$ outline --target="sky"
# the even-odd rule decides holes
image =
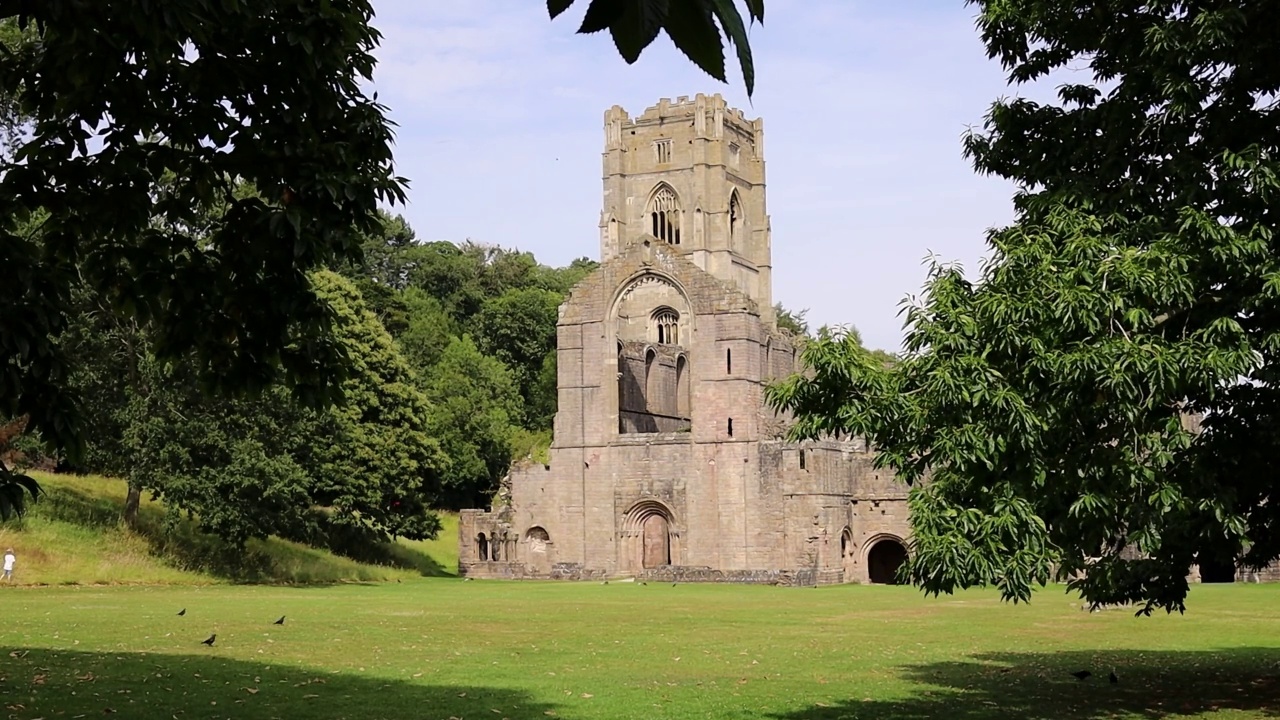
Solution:
[[[750,30],[757,74],[755,96],[748,99],[735,61],[727,85],[704,75],[662,36],[630,67],[618,55],[607,32],[588,36],[574,34],[589,0],[579,0],[564,16],[550,22],[543,0],[375,0],[375,25],[384,35],[373,85],[397,126],[396,170],[410,181],[407,205],[392,209],[407,218],[421,240],[478,241],[531,251],[542,264],[563,265],[583,255],[597,260],[604,112],[616,103],[636,115],[662,98],[718,92],[752,118],[764,118],[767,201],[772,222],[774,298],[793,310],[807,309],[810,325],[853,325],[869,347],[898,350],[903,336],[901,303],[919,293],[926,279],[925,257],[958,262],[973,276],[985,251],[986,231],[1010,222],[1013,186],[1002,179],[978,176],[961,154],[965,129],[979,126],[993,100],[1013,93],[998,63],[987,59],[973,20],[977,10],[960,0],[892,3],[858,0],[767,0],[765,23]]]

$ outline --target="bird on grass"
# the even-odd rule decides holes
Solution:
[[[210,637],[200,643],[212,647],[216,639],[216,634],[210,635]]]
[[[1109,682],[1112,684],[1118,684],[1119,680],[1117,674],[1112,670],[1109,674]]]
[[[177,613],[177,616],[184,616],[186,613],[186,609],[184,608]]]
[[[1078,680],[1083,681],[1092,676],[1091,672],[1087,670],[1082,670],[1074,672],[1070,674],[1078,679]]]
[[[285,624],[285,616],[283,616],[277,620],[272,624],[276,625],[281,625]]]

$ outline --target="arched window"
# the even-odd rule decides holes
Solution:
[[[742,209],[738,193],[735,189],[731,195],[729,205],[729,227],[730,247],[735,250],[739,249],[741,241],[743,218]]]
[[[680,245],[680,210],[677,196],[670,186],[663,184],[654,193],[649,204],[649,212],[651,223],[651,232],[654,237],[669,244]]]
[[[649,412],[654,412],[657,401],[659,379],[655,370],[657,367],[657,357],[655,352],[651,348],[646,352],[645,361],[645,388],[644,411]]]
[[[653,336],[658,344],[678,345],[680,341],[679,332],[679,315],[675,310],[668,308],[660,308],[655,310],[651,318],[653,330]]]
[[[529,546],[530,552],[541,553],[546,553],[548,544],[550,540],[548,532],[543,528],[539,526],[534,526],[529,529],[526,534],[526,539]]]
[[[690,417],[690,402],[689,389],[688,366],[687,358],[682,354],[677,360],[676,369],[677,413],[680,417],[686,418]]]

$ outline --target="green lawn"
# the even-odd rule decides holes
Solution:
[[[124,718],[388,718],[418,720],[457,718],[772,718],[800,720],[954,718],[1164,718],[1214,714],[1219,718],[1274,717],[1280,712],[1280,585],[1196,586],[1187,615],[1134,618],[1129,611],[1083,612],[1057,590],[1041,592],[1031,606],[1004,606],[988,591],[929,601],[909,588],[847,586],[817,589],[649,584],[513,583],[410,578],[400,583],[303,588],[219,585],[192,587],[0,587],[0,700],[6,718],[90,718],[114,711]],[[1090,667],[1098,676],[1079,683],[1067,673]],[[1121,683],[1111,686],[1105,676],[1114,666]],[[198,642],[216,631],[212,649]]]
[[[0,523],[0,547],[14,547],[18,558],[17,579],[24,584],[50,585],[139,584],[169,584],[194,585],[236,581],[301,584],[390,581],[419,577],[457,575],[457,515],[442,513],[443,529],[436,540],[420,542],[403,541],[369,548],[369,556],[362,562],[278,538],[250,542],[244,553],[234,552],[215,539],[197,532],[192,522],[184,521],[169,529],[164,522],[164,508],[144,494],[138,531],[127,530],[120,521],[127,485],[113,478],[32,473],[48,493],[21,522]]]

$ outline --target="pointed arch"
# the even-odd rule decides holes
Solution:
[[[681,228],[682,212],[679,198],[675,190],[668,183],[660,182],[650,195],[646,210],[649,220],[650,233],[656,238],[671,245],[681,245]]]
[[[683,418],[689,418],[691,414],[690,383],[687,357],[682,354],[677,358],[676,371],[677,415]]]
[[[645,355],[645,410],[648,412],[656,412],[655,406],[658,394],[658,376],[656,372],[657,356],[653,348],[647,348]]]
[[[730,192],[728,210],[729,236],[730,248],[741,253],[744,234],[743,229],[745,218],[740,196],[736,188]]]

